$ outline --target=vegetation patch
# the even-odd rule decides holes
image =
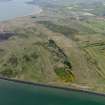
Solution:
[[[78,34],[79,33],[76,29],[70,28],[66,26],[58,25],[53,23],[49,21],[39,21],[38,23],[45,25],[48,29],[54,32],[57,32],[65,35],[65,36],[73,38],[75,34]]]
[[[72,82],[74,80],[74,76],[70,70],[66,70],[66,69],[62,67],[63,68],[57,68],[56,67],[55,72],[59,77],[59,78],[65,82]]]
[[[13,78],[11,77],[16,77],[18,75],[18,71],[14,70],[16,69],[14,68],[5,67],[4,70],[0,71],[0,75],[6,77]]]
[[[15,67],[18,65],[18,58],[14,55],[10,55],[12,56],[8,59],[7,63]]]
[[[48,47],[50,51],[51,51],[60,59],[61,63],[62,63],[70,69],[72,69],[72,66],[67,56],[63,50],[64,49],[62,49],[58,46],[54,40],[50,39],[48,43]]]

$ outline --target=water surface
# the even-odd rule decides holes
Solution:
[[[0,0],[0,21],[12,19],[16,17],[19,17],[33,14],[34,12],[35,14],[40,12],[41,9],[37,6],[28,4],[27,2],[32,0]]]
[[[49,87],[37,86],[26,84],[19,83],[7,81],[5,80],[0,80],[0,105],[105,105],[105,97],[103,96],[87,93],[67,90],[54,88]]]

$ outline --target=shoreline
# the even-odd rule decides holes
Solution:
[[[29,13],[29,11],[22,13],[24,14],[13,15],[14,13],[10,16],[10,15],[7,17],[3,17],[5,18],[0,17],[0,22],[3,22],[13,20],[17,18],[20,18],[33,15],[38,15],[42,13],[43,12],[43,8],[39,5],[32,5],[32,7]],[[28,3],[25,4],[30,5]],[[29,9],[28,8],[28,10],[29,10]],[[5,15],[4,14],[4,16],[5,16]]]
[[[68,91],[78,92],[83,93],[90,95],[94,95],[98,96],[105,97],[105,93],[94,92],[86,90],[78,89],[73,88],[69,87],[65,87],[61,86],[62,87],[58,86],[52,85],[40,83],[36,83],[28,81],[20,80],[16,79],[12,79],[4,77],[0,77],[0,80],[4,80],[5,81],[17,83],[24,84],[24,85],[27,84],[25,85],[38,86],[43,88],[47,88],[58,89]]]
[[[34,12],[27,15],[19,16],[13,18],[3,19],[5,20],[0,20],[0,23],[5,22],[11,21],[14,20],[21,18],[32,16],[36,16],[41,14],[43,11],[43,9],[41,7],[37,13],[33,13],[35,12],[33,11]]]

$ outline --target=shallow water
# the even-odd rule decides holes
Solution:
[[[105,97],[103,96],[101,96],[93,94],[86,93],[74,91],[68,91],[68,90],[52,88],[40,86],[36,86],[25,84],[13,82],[8,81],[4,80],[0,80],[0,105],[105,105]]]
[[[34,13],[39,13],[40,12],[40,8],[37,6],[26,3],[29,1],[32,1],[30,0],[12,0],[8,1],[4,0],[6,1],[0,0],[0,21],[2,21],[12,19],[16,17],[19,17],[33,14]]]

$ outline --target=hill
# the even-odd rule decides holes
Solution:
[[[1,30],[0,33],[0,76],[17,79],[22,80],[26,80],[41,83],[63,86],[68,87],[72,86],[76,88],[88,89],[101,92],[105,92],[105,64],[104,66],[105,58],[105,20],[103,16],[95,15],[89,15],[83,14],[88,12],[83,10],[85,9],[79,7],[78,10],[72,8],[68,8],[67,0],[64,5],[62,1],[59,5],[59,0],[58,2],[59,6],[54,7],[54,1],[51,8],[48,4],[51,2],[44,3],[47,5],[42,4],[43,11],[41,14],[24,17],[17,18],[13,20],[5,21],[0,23]]]

